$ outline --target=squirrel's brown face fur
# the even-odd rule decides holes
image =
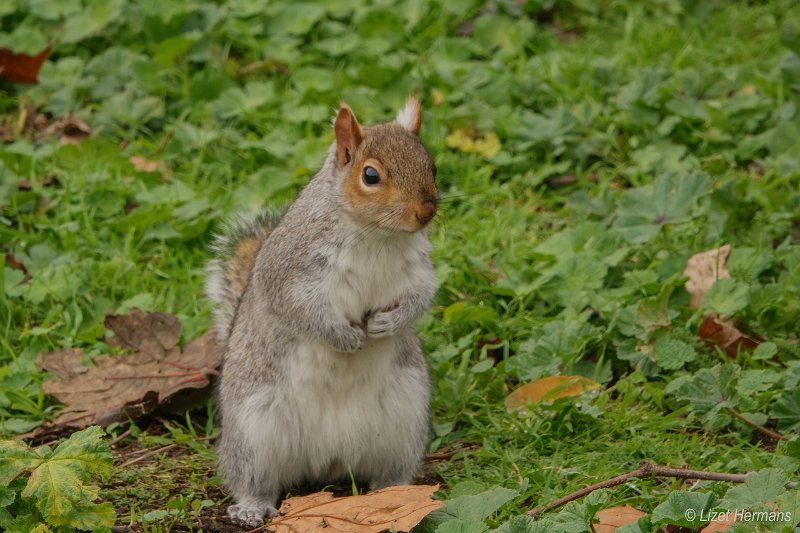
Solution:
[[[372,224],[385,229],[410,232],[418,231],[426,226],[436,213],[437,193],[435,182],[436,169],[433,160],[417,135],[420,123],[419,107],[414,100],[416,115],[411,115],[410,128],[395,122],[361,128],[349,108],[343,105],[335,122],[337,140],[337,163],[346,173],[343,190],[346,207],[350,215],[363,224]]]

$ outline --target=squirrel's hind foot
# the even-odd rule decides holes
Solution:
[[[251,528],[256,528],[264,524],[265,520],[273,517],[278,516],[278,512],[273,505],[263,502],[249,502],[246,504],[237,504],[229,506],[227,510],[228,516],[236,523]]]

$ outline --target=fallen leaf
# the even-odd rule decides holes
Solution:
[[[728,526],[735,524],[735,513],[727,512],[718,516],[707,524],[701,531],[701,533],[715,533],[727,531]]]
[[[731,251],[731,245],[724,246],[696,254],[690,257],[683,273],[689,280],[684,284],[691,297],[690,306],[695,309],[700,307],[707,292],[717,279],[723,279],[731,277],[726,267],[726,263]]]
[[[165,175],[169,175],[170,171],[163,161],[158,161],[150,160],[140,156],[132,156],[129,160],[136,170],[150,173],[159,172]]]
[[[72,116],[66,117],[62,123],[62,131],[60,139],[60,144],[79,144],[84,139],[90,135],[91,129],[84,121],[79,118]]]
[[[640,518],[647,514],[629,505],[624,505],[601,510],[596,513],[596,517],[598,518],[598,522],[594,523],[592,530],[596,533],[612,533],[622,526],[636,522]]]
[[[415,526],[429,513],[443,506],[445,502],[434,500],[433,495],[440,485],[405,485],[384,488],[364,495],[337,497],[327,491],[299,497],[291,497],[284,500],[279,510],[280,515],[272,520],[267,526],[269,530],[278,533],[295,533],[299,531],[307,533],[334,533],[338,532],[355,533],[376,533],[386,531],[408,531]]]
[[[94,357],[91,366],[83,366],[84,352],[80,349],[65,349],[38,355],[37,364],[41,369],[53,372],[58,376],[43,383],[45,393],[55,397],[65,405],[57,419],[21,437],[37,437],[69,428],[78,429],[94,424],[103,425],[148,413],[172,400],[175,395],[187,389],[200,389],[210,386],[210,376],[215,375],[220,364],[219,350],[216,350],[212,331],[188,343],[182,349],[178,344],[180,336],[180,324],[177,318],[166,313],[154,312],[146,313],[134,308],[129,314],[107,317],[106,326],[116,334],[108,343],[136,351],[128,355]]]
[[[578,396],[588,391],[600,388],[600,384],[581,376],[548,376],[528,383],[514,390],[506,399],[506,406],[508,410],[514,410],[524,406],[529,403],[534,404],[546,401],[551,401],[561,398]]]
[[[120,315],[110,315],[106,317],[105,326],[112,330],[116,335],[109,340],[110,344],[133,350],[138,350],[143,353],[155,356],[163,356],[178,344],[180,337],[180,323],[176,316],[161,312],[143,312],[135,308],[131,313]]]
[[[77,145],[91,134],[91,127],[83,120],[73,115],[67,115],[52,123],[44,132],[44,137],[51,137],[59,133],[59,141],[61,145],[68,144]]]
[[[38,83],[38,74],[43,63],[49,54],[51,48],[49,47],[33,57],[26,54],[16,54],[5,48],[0,49],[0,76],[16,83],[29,83],[33,84]]]
[[[482,137],[474,141],[474,151],[487,158],[491,158],[501,151],[501,144],[497,135],[493,132],[488,132]]]
[[[465,153],[478,153],[486,158],[490,158],[497,154],[501,149],[501,144],[499,139],[494,132],[489,132],[481,137],[477,137],[475,131],[470,129],[456,129],[445,138],[447,146]]]
[[[698,330],[698,336],[708,344],[713,345],[718,345],[723,348],[727,355],[735,358],[740,350],[753,351],[761,342],[761,340],[756,339],[741,332],[735,325],[735,319],[723,320],[715,313],[708,313],[705,316]]]

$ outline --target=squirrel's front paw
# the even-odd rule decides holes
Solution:
[[[331,343],[337,351],[346,352],[355,352],[361,349],[366,339],[366,333],[363,328],[358,325],[349,324],[338,331],[337,330],[335,338],[331,339]]]
[[[403,327],[402,316],[397,306],[393,306],[388,309],[380,311],[370,315],[367,321],[367,336],[377,338],[388,336],[393,334]]]

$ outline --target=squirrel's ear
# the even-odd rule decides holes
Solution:
[[[405,129],[415,135],[419,135],[421,124],[421,108],[419,102],[415,96],[410,96],[405,105],[398,113],[395,120]]]
[[[339,164],[343,166],[352,161],[354,152],[362,142],[364,137],[362,129],[351,109],[343,102],[334,121],[334,128],[337,146],[337,155]]]

